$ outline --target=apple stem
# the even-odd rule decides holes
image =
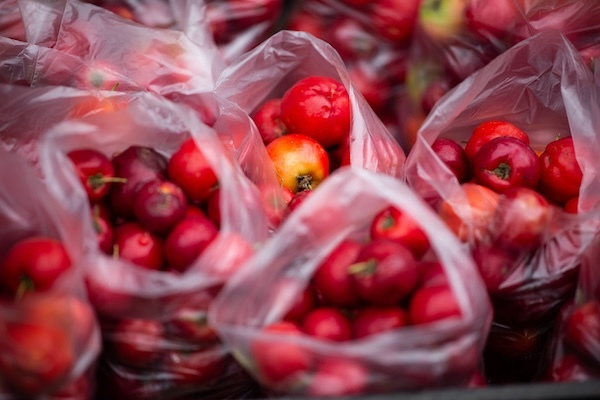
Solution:
[[[89,176],[88,181],[90,185],[93,189],[97,189],[103,185],[107,183],[126,183],[128,179],[124,178],[116,177],[111,177],[103,176],[103,175],[99,173],[100,174],[96,174]]]
[[[352,275],[357,275],[370,276],[374,274],[377,266],[377,262],[372,259],[356,263],[349,266],[347,272]]]
[[[116,91],[116,90],[120,84],[118,81],[117,83],[115,83],[111,90],[112,91]]]
[[[494,174],[499,178],[503,180],[507,180],[510,178],[511,172],[511,166],[505,163],[500,163],[493,171]]]
[[[302,175],[297,178],[297,183],[298,181],[297,188],[298,188],[297,192],[299,192],[307,190],[312,190],[313,188],[311,183],[312,181],[312,176],[310,175]]]
[[[17,301],[21,300],[24,295],[28,292],[33,291],[35,288],[33,281],[29,278],[25,276],[21,276],[20,283],[16,291],[15,296],[15,300]]]
[[[389,214],[384,218],[383,223],[383,228],[387,230],[395,226],[396,225],[396,221],[394,217],[391,215]]]

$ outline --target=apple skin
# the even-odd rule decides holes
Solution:
[[[431,323],[443,319],[462,316],[461,310],[457,300],[450,286],[444,285],[435,285],[437,286],[424,287],[417,289],[411,297],[408,309],[410,323],[415,325]]]
[[[370,229],[370,235],[373,240],[381,239],[385,239],[393,241],[403,245],[410,249],[416,259],[420,259],[430,250],[430,244],[427,236],[415,219],[411,217],[408,213],[391,205],[374,216]]]
[[[353,360],[338,358],[328,358],[321,361],[316,370],[309,383],[308,392],[310,396],[320,398],[336,396],[346,396],[359,395],[366,392],[367,386],[369,382],[369,374],[367,368],[357,361]]]
[[[0,271],[0,290],[8,296],[22,296],[28,292],[36,291],[40,292],[49,291],[57,280],[71,269],[71,260],[64,245],[58,239],[42,236],[33,236],[15,243],[9,250],[2,261]]]
[[[368,304],[376,306],[391,306],[409,297],[417,286],[419,277],[418,264],[409,248],[403,245],[388,239],[376,239],[364,245],[357,256],[355,261],[348,269],[352,276],[357,291],[361,299]]]
[[[463,148],[454,140],[440,137],[435,140],[431,147],[432,149],[440,159],[451,171],[456,177],[459,183],[466,183],[471,177],[470,165]]]
[[[293,193],[297,193],[302,191],[315,189],[329,174],[329,158],[325,148],[315,140],[305,135],[300,134],[290,133],[274,140],[267,147],[267,152],[274,165],[277,175],[280,180],[282,185]]]
[[[275,139],[285,134],[287,129],[281,120],[281,99],[277,98],[268,100],[261,105],[257,110],[253,112],[251,116],[257,127],[264,144],[267,145]]]
[[[600,341],[600,303],[594,299],[575,308],[567,319],[565,333],[565,341],[569,346],[585,359],[590,360],[596,363],[600,363],[600,352],[598,352]]]
[[[395,43],[403,43],[408,41],[412,36],[417,19],[421,0],[374,0],[369,9],[369,16],[375,32],[381,37]]]
[[[309,371],[313,361],[309,352],[300,345],[283,339],[287,339],[304,335],[302,331],[297,324],[290,322],[280,322],[269,325],[263,328],[263,332],[279,336],[282,339],[270,338],[259,336],[251,343],[251,353],[254,359],[260,380],[272,387],[284,387],[293,386],[304,375]]]
[[[349,135],[351,122],[351,109],[349,95],[343,84],[335,79],[322,76],[309,76],[298,81],[285,92],[281,100],[281,119],[289,132],[309,136],[321,144],[325,149],[340,143]]]
[[[553,214],[553,209],[547,199],[537,191],[523,187],[516,187],[506,191],[500,196],[497,210],[493,218],[491,232],[495,246],[514,249],[520,251],[526,251],[531,250],[540,245],[547,230]]]

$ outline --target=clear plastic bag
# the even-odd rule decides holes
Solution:
[[[18,155],[0,148],[1,179],[3,183],[0,193],[0,256],[3,268],[7,268],[6,257],[14,246],[26,239],[52,240],[61,244],[66,251],[70,261],[69,268],[63,271],[50,286],[41,287],[44,272],[25,266],[29,275],[21,279],[19,288],[28,287],[25,292],[18,290],[15,298],[8,293],[4,281],[0,303],[0,347],[2,354],[0,361],[0,398],[9,399],[26,397],[38,399],[84,399],[92,397],[95,386],[95,364],[101,348],[100,329],[93,310],[87,299],[82,273],[84,267],[83,244],[77,229],[80,215],[65,213],[60,204],[49,196],[42,182],[28,163]],[[44,257],[44,247],[38,246],[40,257]]]
[[[170,29],[148,28],[95,5],[72,0],[64,0],[43,4],[29,0],[20,0],[19,4],[27,31],[28,44],[49,48],[83,61],[87,69],[70,71],[76,83],[69,85],[85,89],[101,88],[110,90],[122,77],[138,85],[140,90],[146,90],[165,95],[169,93],[201,88],[211,89],[216,78],[222,69],[223,63],[216,47],[210,37],[198,38],[193,42],[182,32]],[[37,68],[47,67],[56,62],[52,57],[44,61],[36,60]],[[119,84],[119,91],[130,90]]]
[[[148,93],[141,92],[129,95],[124,107],[116,110],[98,113],[56,124],[41,136],[39,147],[40,167],[49,191],[67,213],[85,215],[79,222],[79,239],[84,242],[86,267],[84,271],[89,298],[101,319],[105,348],[100,364],[103,386],[112,390],[106,395],[137,396],[141,398],[164,398],[199,392],[218,399],[225,390],[231,393],[245,392],[252,383],[241,371],[221,342],[214,335],[206,316],[208,306],[221,287],[253,252],[253,248],[268,237],[268,225],[256,186],[248,180],[213,130],[199,121],[193,110]],[[220,225],[219,234],[185,272],[179,273],[144,269],[122,259],[107,255],[99,249],[89,203],[80,204],[79,200],[87,197],[66,154],[73,149],[92,148],[110,156],[134,145],[150,147],[167,157],[177,150],[182,143],[191,137],[204,154],[219,179],[219,197]]]
[[[574,144],[576,159],[583,173],[583,179],[579,193],[579,211],[588,211],[598,197],[597,170],[594,153],[597,146],[594,110],[589,104],[594,102],[592,73],[567,38],[557,32],[543,32],[514,46],[457,86],[435,106],[418,133],[417,140],[406,162],[406,181],[437,210],[443,204],[458,214],[465,225],[464,243],[475,253],[484,241],[490,225],[477,225],[481,220],[467,208],[468,194],[450,171],[433,152],[431,145],[437,138],[446,137],[465,144],[476,126],[487,120],[503,120],[513,123],[528,133],[533,150],[543,151],[547,144],[559,137],[572,136]],[[495,323],[510,328],[552,329],[558,310],[573,297],[577,275],[582,256],[595,234],[595,223],[581,215],[569,214],[556,207],[540,245],[530,250],[518,253],[499,279],[491,295],[494,306]],[[496,261],[489,256],[480,258],[482,265],[490,265]],[[501,226],[495,236],[510,230],[512,226]]]
[[[327,43],[304,32],[280,31],[265,41],[253,50],[241,56],[229,65],[220,76],[215,87],[215,94],[234,103],[246,113],[250,115],[267,100],[282,96],[285,91],[300,79],[313,75],[329,77],[337,80],[345,86],[350,96],[352,118],[350,130],[350,161],[352,165],[398,177],[402,175],[405,153],[363,97],[354,87],[343,62],[338,53]]]
[[[25,40],[25,27],[24,27],[20,11],[18,7],[18,0],[11,0],[5,1],[0,5],[0,36],[1,36],[18,40]]]
[[[560,31],[584,57],[587,51],[594,55],[593,48],[600,43],[600,5],[594,0],[501,0],[492,2],[476,0],[449,2],[446,8],[436,8],[436,1],[424,0],[421,4],[419,20],[410,51],[407,75],[407,91],[401,107],[400,118],[406,137],[404,141],[409,147],[414,143],[416,130],[410,126],[420,124],[430,111],[435,102],[456,85],[516,44],[541,32]]]
[[[286,220],[275,234],[225,287],[212,306],[209,315],[220,335],[243,366],[261,383],[276,394],[310,395],[318,366],[341,363],[341,376],[333,375],[330,382],[319,388],[329,395],[394,392],[401,390],[453,385],[466,385],[477,368],[491,319],[491,307],[484,287],[467,252],[421,199],[397,179],[355,167],[346,167],[337,171]],[[374,215],[392,205],[413,216],[430,240],[432,252],[439,260],[461,309],[462,318],[453,318],[428,325],[416,325],[392,330],[357,341],[331,342],[306,336],[263,331],[264,327],[281,320],[309,284],[317,267],[326,256],[346,238],[364,240]],[[270,348],[285,349],[285,353],[306,355],[298,374],[277,388],[260,374],[252,348],[264,340]]]
[[[307,32],[329,43],[337,50],[344,61],[355,88],[361,92],[369,104],[385,123],[396,138],[402,138],[401,133],[396,125],[397,97],[403,92],[407,61],[418,10],[419,0],[399,1],[380,1],[356,3],[340,0],[307,0],[295,2],[284,24],[283,29]]]

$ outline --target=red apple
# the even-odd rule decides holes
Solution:
[[[311,397],[321,398],[359,395],[366,392],[368,382],[368,371],[360,362],[351,360],[339,358],[326,358],[320,362],[309,384],[308,393]]]
[[[408,315],[406,311],[399,307],[369,307],[356,310],[352,323],[354,335],[355,339],[363,338],[371,335],[388,331],[408,325]]]
[[[114,176],[114,168],[109,157],[94,149],[87,148],[70,151],[67,155],[74,165],[77,175],[85,189],[90,202],[96,202],[105,197],[108,193],[112,183],[125,183],[126,179]]]
[[[513,272],[517,265],[518,259],[514,252],[502,247],[483,244],[479,244],[474,247],[472,251],[473,259],[478,267],[481,276],[489,293],[493,294],[499,291],[500,287],[511,272]]]
[[[219,181],[212,167],[201,150],[197,146],[192,137],[181,144],[180,148],[169,159],[167,168],[169,179],[180,187],[184,192],[189,200],[200,202],[206,199]]]
[[[408,41],[412,36],[417,19],[421,0],[374,0],[371,5],[369,15],[375,31],[381,37],[396,43]]]
[[[138,266],[152,270],[159,270],[163,268],[164,262],[164,248],[163,240],[159,237],[144,229],[138,224],[134,222],[128,222],[114,228],[114,239],[115,251],[114,256],[128,261]]]
[[[388,306],[397,304],[410,295],[417,286],[419,277],[418,265],[411,251],[404,245],[385,239],[376,239],[363,246],[354,262],[349,268],[358,294],[368,304],[378,306]]]
[[[333,146],[341,142],[350,133],[351,111],[350,102],[348,93],[342,83],[332,78],[321,76],[309,76],[298,81],[285,92],[281,100],[281,119],[287,128],[289,132],[308,136],[315,140],[325,148]]]
[[[351,322],[338,308],[330,307],[320,307],[312,310],[306,315],[302,321],[302,330],[307,334],[314,337],[325,340],[341,342],[351,340],[353,335]]]
[[[218,231],[214,224],[206,217],[202,215],[192,215],[184,218],[176,224],[168,234],[166,238],[164,248],[166,261],[169,269],[182,273],[186,271],[192,264],[202,253],[217,237]]]
[[[145,182],[152,180],[162,180],[166,178],[165,174],[167,163],[167,158],[153,149],[148,147],[133,145],[112,157],[112,162],[115,172],[115,176],[126,179],[125,183],[117,185],[113,185],[109,194],[110,208],[114,215],[126,219],[131,219],[134,217],[133,210],[133,203],[138,191]]]
[[[42,292],[50,290],[56,281],[71,269],[71,260],[64,245],[59,241],[53,238],[42,236],[33,236],[19,241],[10,247],[2,262],[0,270],[0,287],[7,295],[19,297],[30,291]]]
[[[271,142],[267,147],[267,152],[275,168],[278,177],[284,187],[295,193],[305,190],[315,189],[329,174],[329,160],[327,152],[317,141],[307,136],[299,134],[287,134]]]
[[[472,168],[476,182],[489,188],[497,192],[501,193],[511,188],[520,187],[535,188],[540,178],[541,170],[541,165],[540,160],[535,152],[529,145],[518,139],[511,137],[498,137],[483,145],[476,154],[472,162]]]
[[[573,310],[566,323],[565,336],[566,343],[579,354],[583,357],[596,363],[600,363],[600,304],[595,299],[578,306]]]
[[[342,307],[351,307],[357,305],[360,300],[353,282],[353,278],[349,272],[349,268],[358,255],[361,249],[361,244],[355,240],[346,239],[336,246],[317,268],[313,278],[315,288],[325,302]]]
[[[409,248],[412,252],[416,259],[420,259],[429,250],[430,246],[429,241],[425,233],[413,218],[404,211],[392,206],[390,206],[377,214],[373,219],[370,230],[370,235],[373,240],[382,239],[387,239],[403,245]]]
[[[481,123],[475,127],[472,134],[465,147],[465,152],[468,160],[471,162],[474,158],[476,154],[483,145],[496,138],[506,136],[517,138],[527,144],[529,144],[529,137],[525,132],[513,124],[502,120],[488,120]]]
[[[309,312],[317,306],[318,300],[313,288],[309,284],[302,292],[300,296],[284,316],[284,320],[300,323]]]
[[[505,247],[522,250],[531,250],[540,244],[549,228],[549,223],[553,214],[553,210],[546,198],[536,191],[532,189],[521,187],[517,187],[505,191],[500,197],[497,210],[492,222],[490,231],[496,246]]]
[[[6,321],[3,325],[3,333],[0,339],[0,373],[4,384],[24,397],[35,396],[54,387],[64,381],[74,366],[77,358],[69,338],[69,333],[65,330],[48,321],[42,322],[24,317],[23,321]]]
[[[260,380],[264,383],[276,388],[291,387],[298,383],[311,367],[312,362],[311,357],[308,351],[298,344],[286,339],[290,339],[304,335],[296,324],[289,322],[275,323],[263,328],[263,332],[268,335],[262,336],[258,335],[251,344],[251,355],[255,363]]]
[[[464,149],[455,140],[440,137],[435,140],[431,147],[434,152],[456,177],[459,183],[463,183],[469,180],[471,175],[470,170],[470,165]]]
[[[448,318],[460,317],[462,313],[456,297],[449,286],[439,285],[438,286],[424,287],[417,289],[411,297],[408,310],[409,316],[409,320],[411,324],[425,324]]]
[[[257,110],[252,113],[252,118],[256,125],[265,145],[268,145],[270,142],[286,133],[286,128],[281,119],[281,99],[278,98],[269,100],[263,103]]]
[[[145,183],[138,191],[134,200],[134,214],[138,223],[144,228],[154,233],[163,234],[171,230],[185,215],[187,208],[187,200],[181,188],[172,182],[166,181],[153,180]]]

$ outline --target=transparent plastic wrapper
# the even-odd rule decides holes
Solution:
[[[359,168],[345,167],[332,174],[281,226],[279,230],[247,263],[242,271],[230,280],[211,307],[209,315],[219,333],[240,363],[263,385],[275,395],[334,396],[398,392],[402,390],[466,384],[477,369],[491,318],[491,307],[484,287],[468,254],[451,233],[420,198],[399,180]],[[282,321],[310,284],[318,267],[329,254],[346,240],[366,241],[374,215],[391,206],[396,207],[414,218],[430,240],[431,247],[421,260],[437,257],[448,280],[448,285],[460,309],[460,317],[443,319],[428,324],[407,326],[356,340],[336,342],[301,334],[286,334],[285,329],[269,331],[263,330],[274,323]],[[333,365],[330,370],[317,372],[323,365]]]
[[[545,380],[552,382],[579,382],[600,379],[600,356],[598,352],[600,309],[598,305],[600,281],[600,275],[597,265],[600,254],[600,242],[597,237],[587,250],[581,265],[577,294],[574,300],[566,304],[561,311],[551,344],[551,351],[548,355],[548,366],[544,376]],[[597,214],[588,216],[599,220]]]
[[[124,107],[133,98],[120,92],[108,91],[86,91],[63,86],[52,86],[30,87],[13,84],[0,84],[0,96],[11,100],[0,104],[0,112],[3,116],[3,120],[0,126],[0,146],[10,152],[15,152],[28,161],[41,178],[42,174],[39,164],[39,139],[51,126],[62,121],[114,110]]]
[[[112,89],[118,82],[120,91],[136,90],[121,86],[121,77],[138,85],[139,89],[166,95],[170,93],[203,88],[210,90],[224,65],[211,38],[197,36],[193,43],[183,32],[167,29],[150,28],[131,21],[98,6],[73,0],[40,3],[32,0],[20,0],[19,4],[27,31],[27,43],[55,50],[83,61],[87,68],[71,71],[71,77],[74,81],[70,86],[86,89]],[[49,59],[37,67],[42,68],[57,61]],[[23,62],[22,57],[17,57],[15,62]]]
[[[282,28],[295,31],[304,31],[331,44],[341,56],[347,68],[351,80],[357,90],[361,92],[369,104],[386,124],[395,137],[401,137],[396,124],[396,99],[403,92],[407,61],[420,0],[380,0],[369,2],[357,2],[341,0],[306,0],[295,2]]]
[[[18,7],[18,0],[5,0],[0,5],[0,36],[6,37],[19,40],[25,40],[25,29],[19,8]]]
[[[317,76],[332,78],[343,84],[349,95],[351,110],[351,121],[348,147],[339,149],[349,152],[348,157],[351,165],[397,177],[402,176],[405,153],[383,123],[354,86],[342,60],[337,52],[327,43],[305,32],[279,31],[253,50],[238,58],[226,68],[220,76],[215,87],[215,94],[236,104],[247,114],[251,115],[268,100],[280,98],[290,87],[303,78]]]
[[[129,398],[168,398],[200,393],[208,398],[234,397],[251,391],[254,384],[232,359],[226,347],[219,341],[206,317],[208,307],[219,290],[268,235],[267,222],[256,186],[248,180],[211,128],[200,122],[193,110],[149,93],[134,93],[125,107],[95,114],[57,124],[42,136],[39,148],[41,169],[51,195],[60,202],[68,213],[84,213],[80,220],[80,238],[85,244],[85,273],[88,295],[100,318],[104,342],[104,349],[99,368],[103,396],[119,396]],[[176,266],[172,258],[155,266],[142,265],[124,258],[128,242],[118,240],[117,229],[135,224],[119,210],[126,202],[110,197],[106,208],[125,222],[114,226],[114,244],[121,247],[109,247],[108,254],[100,249],[97,231],[100,213],[95,214],[97,202],[80,204],[73,199],[88,199],[68,155],[74,150],[95,149],[113,160],[121,154],[136,154],[151,165],[158,165],[161,172],[164,163],[187,143],[196,144],[218,178],[218,194],[215,198],[219,218],[215,235],[185,269]],[[193,220],[207,221],[214,214],[190,199],[188,206],[195,205]],[[139,237],[140,246],[151,240],[163,244],[166,257],[168,237],[156,233]],[[129,153],[130,146],[141,146],[144,150]],[[115,182],[110,190],[116,192],[115,185],[124,184]],[[141,191],[144,186],[135,186]]]
[[[470,138],[475,127],[485,121],[500,120],[512,123],[527,133],[532,149],[542,152],[551,141],[571,136],[576,160],[582,174],[578,205],[579,211],[589,211],[598,195],[596,149],[598,145],[592,104],[594,87],[592,74],[568,39],[558,32],[543,32],[514,46],[453,89],[435,106],[418,133],[417,140],[406,162],[406,181],[439,213],[448,216],[455,215],[457,219],[447,218],[466,246],[470,248],[487,283],[494,305],[495,325],[501,337],[513,328],[516,336],[547,338],[560,307],[573,298],[581,257],[595,234],[594,222],[584,216],[563,212],[562,206],[551,202],[552,210],[539,243],[531,248],[518,249],[509,256],[493,249],[505,244],[501,239],[519,227],[513,225],[528,218],[496,219],[500,225],[492,225],[493,217],[504,209],[497,205],[505,196],[486,196],[483,191],[467,190],[465,184],[461,185],[451,171],[436,155],[431,146],[439,138],[447,138],[464,145]]]
[[[198,36],[203,37],[208,32],[215,42],[223,59],[228,64],[246,52],[251,50],[279,29],[280,21],[283,17],[285,8],[289,5],[283,0],[167,0],[171,7],[176,24],[176,28],[181,30],[195,42]]]
[[[500,0],[491,2],[484,0],[448,1],[440,8],[434,0],[422,0],[417,26],[409,57],[406,84],[406,95],[400,104],[400,116],[406,137],[404,141],[409,148],[414,143],[416,129],[439,99],[452,88],[514,45],[538,33],[548,31],[558,31],[565,35],[587,61],[599,52],[597,47],[600,42],[600,4],[593,0]]]
[[[78,235],[78,215],[67,215],[56,201],[51,199],[33,168],[20,156],[0,148],[0,177],[3,183],[0,193],[0,258],[1,262],[0,307],[0,398],[10,400],[19,398],[46,399],[87,399],[92,397],[95,387],[94,373],[96,360],[100,352],[100,330],[93,310],[87,299],[82,275],[83,263],[83,244]],[[43,267],[37,262],[45,258]],[[18,274],[17,282],[11,278]]]

